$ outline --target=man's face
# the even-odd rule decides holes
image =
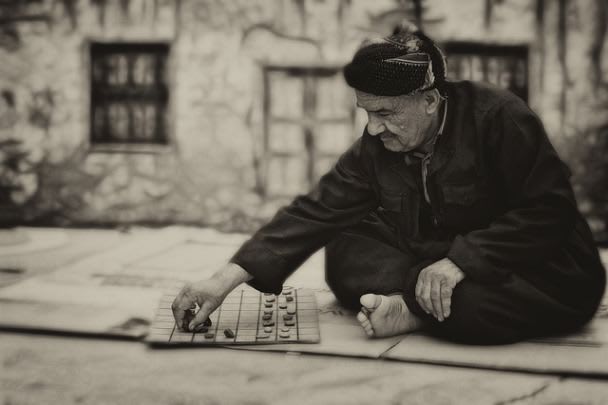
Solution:
[[[367,132],[373,136],[380,136],[385,148],[394,152],[406,152],[414,150],[425,144],[432,136],[431,130],[434,114],[429,109],[428,101],[423,94],[390,97],[384,96],[378,96],[356,90],[357,106],[366,110],[368,117]]]

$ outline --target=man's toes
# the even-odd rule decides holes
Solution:
[[[379,306],[382,301],[382,296],[374,294],[366,294],[360,297],[360,301],[361,305],[370,311],[373,311]]]
[[[356,317],[360,324],[363,326],[370,323],[368,318],[363,312],[359,312]]]
[[[367,336],[371,337],[374,336],[374,331],[370,321],[369,320],[366,315],[361,312],[360,311],[357,315],[357,319],[364,330]]]

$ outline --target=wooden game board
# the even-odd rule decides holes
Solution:
[[[176,291],[163,295],[149,334],[145,341],[153,345],[235,345],[291,343],[318,343],[320,339],[318,320],[318,312],[314,292],[310,290],[285,287],[280,295],[266,294],[250,289],[236,290],[229,294],[220,307],[210,315],[211,325],[202,331],[194,333],[181,331],[176,327],[171,307]]]

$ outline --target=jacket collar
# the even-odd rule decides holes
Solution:
[[[442,122],[438,131],[433,148],[432,156],[428,173],[429,175],[435,172],[445,165],[452,158],[454,147],[453,149],[452,140],[450,136],[450,125],[453,120],[453,108],[448,108],[448,98],[446,98],[443,109],[443,115]],[[415,177],[415,172],[409,169],[405,161],[407,153],[388,152],[387,161],[390,168],[397,173],[402,180],[412,189],[418,189],[418,183]]]
[[[454,140],[452,136],[452,126],[454,118],[454,108],[449,106],[448,100],[450,95],[446,96],[444,111],[444,116],[440,131],[440,135],[437,140],[434,149],[433,156],[430,163],[428,174],[430,175],[434,173],[444,166],[451,158],[454,152]]]

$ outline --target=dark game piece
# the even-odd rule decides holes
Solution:
[[[182,322],[182,330],[188,332],[189,330],[189,325],[195,315],[195,309],[189,309],[184,312],[184,316]]]
[[[224,335],[228,338],[234,338],[235,336],[234,332],[229,328],[228,328],[224,330]]]

